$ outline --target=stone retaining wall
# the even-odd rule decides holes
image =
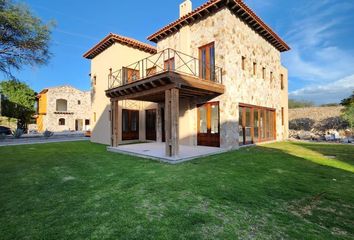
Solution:
[[[305,118],[309,118],[314,120],[315,122],[323,120],[332,117],[338,117],[341,115],[341,111],[343,108],[343,106],[335,106],[333,107],[317,107],[301,108],[289,109],[289,121],[296,119]]]

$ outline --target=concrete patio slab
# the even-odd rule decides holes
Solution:
[[[121,153],[140,157],[157,160],[173,164],[175,164],[206,156],[222,153],[228,151],[225,149],[213,147],[199,146],[192,146],[180,145],[179,155],[176,157],[167,157],[165,154],[165,143],[154,142],[152,143],[143,143],[135,144],[121,145],[117,147],[107,147],[108,151]]]

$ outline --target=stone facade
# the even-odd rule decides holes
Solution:
[[[253,105],[275,109],[276,115],[276,140],[283,140],[287,138],[288,133],[287,118],[287,113],[284,117],[285,123],[283,127],[282,122],[281,108],[284,108],[284,114],[288,109],[288,91],[287,70],[281,65],[280,52],[262,37],[251,29],[239,18],[233,14],[226,7],[216,13],[198,22],[188,26],[183,27],[180,31],[158,42],[157,46],[159,51],[168,48],[172,48],[191,55],[198,58],[199,51],[198,47],[214,42],[215,48],[215,64],[223,69],[222,79],[225,86],[226,92],[222,95],[210,101],[220,101],[220,139],[221,147],[230,149],[238,147],[238,124],[239,114],[238,107],[240,103]],[[192,139],[190,141],[195,143],[196,133],[196,120],[196,104],[205,101],[202,99],[195,99],[194,103],[188,102],[189,106],[181,104],[182,109],[182,114],[187,111],[194,116],[189,125],[189,131]],[[242,57],[246,57],[245,71],[241,68]],[[283,74],[284,88],[281,90],[280,74]],[[256,75],[253,75],[253,63],[257,64]],[[262,69],[265,68],[265,79],[263,79]],[[186,39],[190,39],[189,44],[184,44]],[[180,134],[186,129],[180,129]],[[271,71],[274,76],[270,79]]]
[[[90,130],[91,101],[91,97],[90,92],[84,92],[70,86],[60,86],[46,89],[39,94],[38,98],[39,102],[42,97],[46,101],[39,103],[37,122],[38,131],[41,132],[47,130],[55,132],[70,131],[81,131]]]

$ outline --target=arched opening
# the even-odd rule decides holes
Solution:
[[[65,119],[64,118],[60,118],[59,121],[59,126],[64,126],[65,124]]]
[[[56,111],[62,112],[66,112],[67,110],[67,100],[63,99],[57,99],[56,102]]]

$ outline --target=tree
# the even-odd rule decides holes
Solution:
[[[346,106],[348,106],[352,103],[354,103],[354,90],[352,94],[350,97],[346,98],[341,101],[341,105]]]
[[[351,102],[350,104],[345,107],[345,109],[343,109],[342,113],[342,117],[348,122],[351,129],[354,129],[354,102]]]
[[[6,81],[0,82],[0,92],[6,97],[2,102],[2,111],[4,116],[10,117],[18,119],[17,127],[25,130],[32,117],[35,112],[34,108],[35,100],[36,93],[26,84],[15,80],[10,80]]]
[[[24,65],[28,65],[32,66],[37,65],[42,65],[47,63],[51,55],[49,51],[49,46],[51,30],[53,23],[44,24],[38,17],[34,16],[26,6],[14,3],[10,0],[0,0],[0,71],[9,77],[14,78],[11,72],[12,69],[20,70]]]
[[[314,103],[310,101],[300,100],[289,99],[288,104],[290,109],[295,108],[300,108],[313,107],[314,105]]]
[[[342,111],[342,116],[347,122],[348,120],[349,125],[353,130],[354,128],[354,90],[352,94],[350,97],[346,98],[341,101],[341,106],[342,104],[345,108]]]

